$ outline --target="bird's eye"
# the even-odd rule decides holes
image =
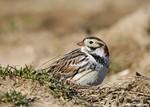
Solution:
[[[94,43],[92,42],[94,41],[89,41],[90,44]]]

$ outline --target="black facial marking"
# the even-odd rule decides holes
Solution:
[[[95,39],[99,41],[103,41],[102,40],[98,38],[93,36],[90,36],[86,38],[83,40],[88,39]]]
[[[101,47],[105,45],[101,43],[97,43],[99,44],[99,47]]]
[[[98,48],[95,47],[91,47],[87,46],[93,51]]]

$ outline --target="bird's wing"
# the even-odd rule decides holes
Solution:
[[[67,77],[69,77],[75,75],[78,71],[79,66],[78,63],[82,62],[85,57],[86,57],[85,53],[81,52],[80,49],[76,49],[76,50],[69,52],[71,53],[66,54],[61,58],[57,60],[49,66],[48,71],[48,72],[59,73]]]
[[[39,70],[39,69],[42,70],[47,70],[51,64],[52,64],[57,60],[61,58],[60,56],[62,55],[59,55],[51,59],[49,59],[43,63],[37,66],[36,69]]]

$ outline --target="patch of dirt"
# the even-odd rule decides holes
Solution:
[[[104,86],[95,87],[91,87],[87,86],[85,87],[70,83],[66,83],[66,87],[70,87],[71,90],[72,88],[75,94],[70,95],[72,96],[71,100],[65,100],[61,97],[56,99],[51,95],[49,86],[44,85],[40,85],[38,82],[31,79],[26,79],[19,77],[10,77],[6,76],[4,79],[4,77],[0,77],[0,92],[2,93],[7,92],[11,90],[14,90],[22,93],[22,94],[27,96],[27,98],[35,99],[35,101],[31,103],[31,106],[36,107],[41,107],[39,106],[48,107],[52,105],[55,107],[60,107],[58,106],[65,107],[70,107],[70,106],[74,107],[79,106],[83,106],[87,107],[87,106],[91,107],[106,106],[126,106],[135,105],[135,106],[139,105],[143,106],[148,106],[150,102],[150,79],[140,75],[141,74],[137,73],[136,76],[120,80],[118,83],[108,84],[102,85]],[[8,107],[12,107],[11,103],[4,102],[0,102],[2,106],[4,105]],[[59,83],[61,85],[65,83]]]
[[[36,100],[32,103],[31,102],[31,106],[38,107],[42,107],[40,106],[47,107],[48,107],[52,105],[55,107],[59,107],[63,105],[65,107],[70,107],[70,105],[74,105],[70,103],[72,102],[65,103],[63,100],[59,100],[62,98],[58,99],[56,99],[52,96],[48,87],[41,85],[36,81],[30,79],[26,79],[19,77],[15,77],[9,78],[11,77],[6,77],[5,79],[2,77],[0,77],[0,92],[3,93],[4,93],[15,90],[15,91],[20,92],[24,95],[26,95],[27,99],[28,98],[34,99],[33,98]],[[0,107],[4,107],[4,105],[8,107],[12,107],[13,105],[10,103],[4,103],[0,102]]]

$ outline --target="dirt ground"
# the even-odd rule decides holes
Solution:
[[[32,65],[35,69],[39,66],[44,62],[56,56],[60,55],[79,47],[75,44],[80,41],[85,37],[89,35],[93,35],[98,37],[105,41],[110,51],[110,68],[109,73],[104,82],[104,83],[115,82],[121,78],[125,78],[134,74],[138,71],[139,72],[147,77],[150,77],[150,1],[148,0],[94,0],[67,1],[63,0],[59,1],[51,0],[13,0],[1,0],[0,3],[0,63],[2,66],[11,65],[18,67],[24,66],[25,64]]]

